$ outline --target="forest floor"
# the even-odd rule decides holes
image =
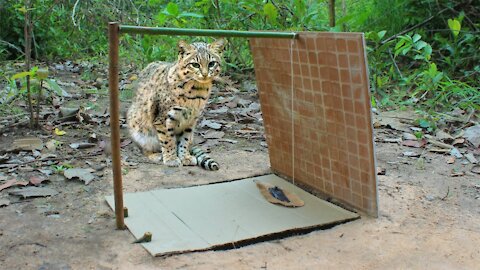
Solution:
[[[245,246],[228,250],[197,252],[154,258],[141,245],[133,244],[134,238],[128,230],[116,230],[114,214],[105,201],[105,196],[113,194],[109,141],[109,116],[105,73],[102,69],[69,62],[51,65],[52,75],[66,92],[57,96],[47,91],[40,115],[41,129],[32,131],[26,127],[25,115],[0,116],[0,269],[478,269],[480,262],[480,186],[479,166],[474,161],[480,154],[479,148],[471,145],[477,139],[463,132],[475,124],[467,112],[459,111],[443,124],[443,132],[419,141],[411,136],[415,132],[427,132],[415,124],[418,115],[409,111],[393,112],[379,112],[374,115],[376,157],[378,170],[379,218],[366,217],[328,229]],[[124,192],[131,192],[203,184],[269,173],[268,149],[264,139],[260,107],[254,83],[247,81],[239,85],[227,81],[216,88],[204,119],[196,132],[196,141],[203,149],[211,149],[211,155],[222,165],[219,171],[209,172],[196,167],[170,168],[149,162],[129,139],[126,128],[121,128]],[[135,79],[130,70],[125,70],[120,87],[127,93]],[[122,123],[128,102],[122,102]],[[20,100],[15,105],[25,107],[25,102]]]

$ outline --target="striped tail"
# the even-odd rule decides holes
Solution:
[[[197,164],[201,167],[207,170],[216,171],[214,170],[219,170],[219,164],[213,159],[209,156],[200,148],[196,147],[192,147],[190,151],[191,155],[193,155],[197,160]]]

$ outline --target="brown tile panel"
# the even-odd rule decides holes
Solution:
[[[300,34],[296,41],[279,39],[251,39],[250,43],[254,59],[256,77],[259,90],[271,165],[273,170],[288,177],[292,178],[365,213],[377,216],[377,194],[368,80],[363,35],[359,33],[321,33],[309,32]]]

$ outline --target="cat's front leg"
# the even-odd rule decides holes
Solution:
[[[174,132],[177,125],[177,122],[174,116],[171,116],[169,113],[165,123],[166,130],[163,131],[163,134],[159,132],[159,137],[162,144],[163,163],[168,166],[173,167],[177,167],[182,164],[181,160],[177,157],[177,146],[176,137]]]
[[[193,140],[193,129],[191,128],[186,128],[183,132],[179,137],[178,140],[178,144],[177,148],[178,154],[179,159],[181,160],[183,165],[189,166],[193,166],[197,165],[197,159],[193,156],[190,153],[190,147]]]

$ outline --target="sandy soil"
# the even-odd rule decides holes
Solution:
[[[436,154],[428,156],[425,170],[415,170],[414,159],[398,157],[404,147],[393,144],[378,144],[377,149],[378,165],[387,169],[386,176],[379,176],[380,217],[376,219],[367,217],[326,230],[246,246],[233,250],[200,252],[164,257],[152,257],[139,245],[130,244],[134,239],[128,230],[116,230],[113,214],[104,201],[104,196],[112,193],[111,172],[106,169],[104,177],[86,186],[79,182],[66,180],[61,176],[56,176],[48,186],[59,190],[60,194],[51,198],[20,200],[0,209],[0,269],[7,269],[478,269],[480,265],[480,201],[479,178],[474,176],[450,177],[450,169],[445,166],[444,157]],[[268,172],[268,156],[265,148],[257,147],[257,151],[251,153],[232,145],[230,149],[216,151],[212,154],[225,165],[220,172],[207,172],[198,168],[168,169],[151,164],[140,163],[137,168],[130,168],[124,177],[125,191],[130,192],[166,187],[194,185],[261,174]]]

